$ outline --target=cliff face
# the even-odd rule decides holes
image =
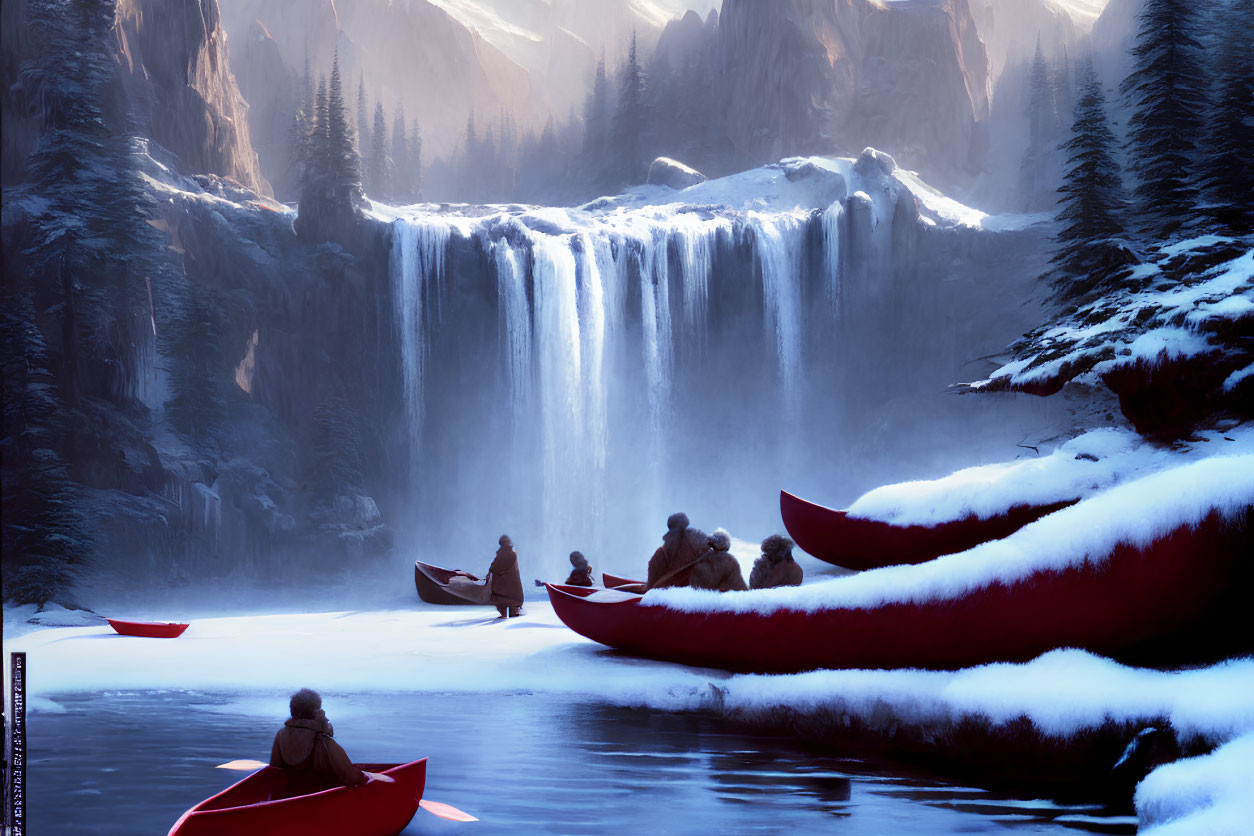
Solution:
[[[220,23],[217,0],[119,0],[117,4],[117,60],[125,109],[135,129],[173,152],[187,173],[210,173],[228,177],[261,194],[270,194],[270,186],[261,173],[248,128],[248,106],[239,91],[228,60],[226,35]]]
[[[314,79],[330,72],[333,51],[337,50],[347,98],[355,112],[359,80],[364,80],[370,118],[377,101],[382,101],[389,128],[397,101],[403,103],[407,119],[419,118],[426,159],[451,153],[461,142],[469,113],[473,110],[481,122],[496,120],[503,108],[517,115],[520,130],[542,130],[545,112],[529,73],[491,44],[441,8],[424,0],[388,3],[383,0],[344,0],[294,3],[289,0],[222,0],[223,21],[231,38],[233,67],[254,109],[253,144],[261,152],[264,171],[273,180],[281,180],[286,158],[286,125],[280,130],[257,117],[265,102],[276,96],[284,100],[288,119],[296,106],[297,89],[286,95],[275,91],[273,53],[282,59],[287,73],[300,78],[307,63]],[[258,25],[267,37],[258,35]]]
[[[919,169],[936,182],[949,184],[974,172],[982,145],[981,128],[989,107],[988,62],[966,0],[940,0],[886,4],[868,0],[791,0],[778,4],[726,0],[720,20],[721,52],[730,87],[729,128],[731,142],[748,158],[775,158],[784,154],[854,152],[869,145],[888,150],[907,167]]]

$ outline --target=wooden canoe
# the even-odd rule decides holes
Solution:
[[[723,610],[693,612],[641,604],[642,596],[629,596],[613,589],[614,599],[601,601],[551,584],[547,588],[556,615],[574,631],[597,642],[641,656],[745,672],[794,672],[824,668],[917,668],[951,669],[997,661],[1026,661],[1057,647],[1078,647],[1133,663],[1196,662],[1254,651],[1254,632],[1244,615],[1246,596],[1254,571],[1254,511],[1246,509],[1244,524],[1233,524],[1212,513],[1195,528],[1184,526],[1145,547],[1121,544],[1102,560],[1092,559],[1074,566],[1029,571],[1018,579],[994,578],[956,598],[892,602],[869,608],[837,605],[808,611],[779,608],[764,612]],[[888,568],[902,580],[931,567]],[[728,593],[748,597],[764,592]]]
[[[113,619],[106,619],[116,632],[122,635],[155,638],[177,638],[188,628],[189,624],[181,623],[140,621]]]
[[[780,491],[781,516],[789,535],[800,548],[820,560],[850,569],[862,570],[894,565],[923,563],[942,555],[961,552],[987,541],[1003,538],[1044,516],[1074,504],[1078,498],[1045,505],[1017,505],[998,515],[983,519],[970,516],[932,526],[902,526],[880,521],[849,516],[846,511],[831,509],[805,500],[785,491]]]
[[[169,831],[168,836],[327,836],[352,833],[356,836],[394,836],[406,827],[417,810],[425,788],[426,762],[424,758],[407,764],[357,764],[361,770],[384,773],[396,779],[393,783],[375,781],[356,787],[339,787],[303,795],[287,796],[288,776],[284,769],[268,766],[186,811]]]
[[[428,603],[444,605],[488,605],[490,601],[490,590],[483,578],[458,570],[453,570],[417,561],[415,561],[415,584],[419,598]]]

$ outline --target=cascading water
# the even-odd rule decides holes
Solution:
[[[904,333],[857,321],[859,338],[882,344],[845,346],[848,280],[886,295],[904,280],[886,274],[896,198],[905,187],[888,175],[860,176],[849,161],[813,160],[794,167],[746,173],[751,199],[737,198],[718,180],[682,192],[706,200],[667,205],[627,200],[578,209],[412,207],[394,221],[391,261],[414,497],[407,550],[428,554],[435,543],[443,563],[473,570],[484,568],[501,530],[514,536],[527,576],[564,578],[567,552],[579,547],[598,569],[639,575],[671,512],[684,509],[700,528],[727,527],[739,536],[759,537],[778,529],[777,489],[856,485],[839,430],[849,409],[870,409],[894,396],[887,381],[865,399],[865,384],[836,360],[865,350],[912,373],[897,355],[927,352],[927,334],[953,319],[953,312],[933,304],[886,321]],[[927,362],[950,362],[932,351]],[[949,222],[930,215],[932,227]],[[866,403],[850,404],[852,391]]]

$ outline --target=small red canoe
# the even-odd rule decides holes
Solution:
[[[785,491],[780,491],[781,516],[789,535],[801,549],[823,561],[847,568],[861,570],[894,565],[923,563],[942,555],[961,552],[987,541],[1004,538],[1031,522],[1075,503],[1075,499],[1044,505],[1017,505],[996,516],[982,519],[973,515],[932,526],[901,526],[885,522],[848,516],[846,511],[831,509],[802,499]]]
[[[444,605],[489,605],[491,592],[487,587],[484,579],[461,570],[453,570],[415,560],[415,584],[419,598],[428,603]]]
[[[720,609],[692,611],[640,604],[643,598],[608,589],[598,596],[549,585],[548,592],[556,615],[575,632],[605,645],[652,658],[749,672],[794,672],[823,668],[957,668],[997,661],[1025,661],[1057,647],[1075,647],[1132,661],[1188,661],[1204,654],[1247,653],[1254,649],[1254,636],[1244,618],[1245,604],[1241,599],[1254,572],[1254,513],[1234,524],[1213,513],[1194,528],[1185,525],[1145,547],[1120,543],[1106,556],[1063,567],[1032,570],[1017,578],[992,578],[959,596],[918,601],[891,601],[870,608],[840,605],[814,609]],[[896,573],[908,585],[914,566],[879,570]],[[744,592],[728,596],[755,596],[763,592]]]
[[[326,836],[346,834],[357,836],[394,836],[406,827],[418,809],[425,788],[426,762],[424,758],[407,764],[357,764],[361,770],[384,773],[394,778],[394,783],[372,781],[359,787],[339,787],[305,795],[286,796],[288,777],[284,770],[267,766],[185,812],[169,832],[168,836]]]
[[[107,619],[108,623],[121,635],[156,638],[175,638],[179,636],[188,628],[189,624],[183,623],[137,621],[114,619]]]
[[[603,572],[602,575],[604,585],[607,589],[614,588],[629,587],[631,591],[644,592],[645,582],[622,577]]]

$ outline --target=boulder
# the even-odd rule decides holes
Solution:
[[[678,161],[665,157],[657,157],[650,166],[647,181],[648,185],[658,185],[667,186],[673,189],[680,190],[706,181],[706,177],[698,171]]]

